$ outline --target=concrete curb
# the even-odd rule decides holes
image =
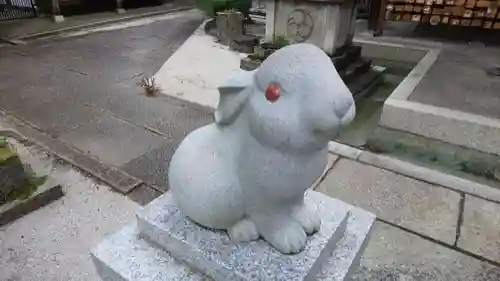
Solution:
[[[12,204],[4,208],[0,213],[0,226],[3,226],[12,222],[20,218],[45,206],[55,201],[64,196],[64,193],[61,185],[55,185],[45,188],[31,197],[25,200],[12,202]]]
[[[110,24],[118,23],[138,19],[154,16],[156,16],[178,12],[190,10],[195,8],[195,6],[186,6],[158,11],[157,11],[134,15],[129,16],[120,18],[101,21],[85,24],[49,31],[37,33],[19,37],[20,38],[11,39],[8,40],[12,42],[21,41],[26,41],[38,39],[47,38],[65,33],[76,31],[83,29],[102,26]]]
[[[379,125],[381,127],[410,133],[447,143],[495,155],[500,155],[499,142],[500,144],[500,120],[478,115],[420,103],[389,98],[384,105],[381,121]]]
[[[127,194],[142,183],[142,181],[117,168],[102,164],[98,160],[88,156],[74,148],[69,146],[64,143],[49,136],[31,127],[21,120],[6,114],[0,111],[0,114],[5,120],[8,125],[13,127],[13,131],[18,132],[19,140],[24,139],[24,142],[31,143],[40,147],[62,160],[88,173],[123,194]]]
[[[376,154],[368,151],[364,151],[359,149],[335,142],[329,142],[329,149],[330,152],[341,156],[380,168],[387,170],[406,176],[436,185],[442,186],[449,189],[478,197],[486,200],[500,203],[500,190],[484,184],[479,183],[420,166],[383,155]]]
[[[363,150],[358,149],[347,145],[332,141],[330,141],[328,145],[329,151],[330,153],[337,154],[337,155],[357,161],[363,151]]]
[[[403,44],[392,44],[394,51],[387,55],[393,59],[406,61],[405,56],[413,60],[418,58],[417,53],[424,50],[428,52],[421,58],[413,69],[391,94],[384,104],[379,127],[400,131],[425,137],[431,139],[495,155],[500,155],[499,143],[500,135],[500,121],[489,117],[427,104],[408,100],[421,81],[437,60],[442,51],[442,47],[416,47]],[[367,40],[357,40],[365,45],[371,42]],[[396,57],[392,57],[397,55],[398,47],[402,52]]]
[[[46,181],[42,185],[38,187],[37,191],[28,198],[24,200],[17,200],[12,202],[8,202],[5,204],[0,206],[0,226],[8,224],[26,215],[43,207],[64,196],[64,192],[61,185],[57,184],[54,178],[49,175]]]

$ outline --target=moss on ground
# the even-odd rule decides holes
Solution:
[[[7,197],[7,202],[15,201],[20,200],[25,200],[27,199],[38,190],[38,188],[46,182],[47,178],[47,176],[44,176],[40,177],[29,177],[28,182],[23,188],[19,188],[12,191]]]
[[[4,137],[0,136],[0,166],[9,164],[3,162],[9,161],[9,163],[12,158],[17,158],[17,153],[11,149],[8,145],[6,140]]]
[[[47,179],[47,176],[43,176],[39,177],[35,176],[30,176],[27,180],[27,182],[25,186],[21,188],[15,188],[11,193],[7,195],[6,202],[9,202],[19,200],[23,200],[27,199],[38,190],[39,187],[44,184]],[[9,147],[6,136],[0,136],[0,166],[19,165],[19,158],[16,152]]]

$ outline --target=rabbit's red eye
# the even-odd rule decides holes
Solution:
[[[267,100],[271,102],[275,102],[276,101],[280,98],[281,92],[280,86],[277,84],[269,84],[269,85],[266,90],[265,95]]]

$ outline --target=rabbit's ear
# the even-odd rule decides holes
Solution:
[[[253,79],[254,71],[250,72],[240,70],[232,75],[223,85],[218,88],[220,95],[218,105],[215,112],[215,122],[220,125],[228,125],[234,121],[241,111],[251,91],[245,91],[245,88],[253,84]]]

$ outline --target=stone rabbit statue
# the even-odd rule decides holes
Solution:
[[[304,205],[304,192],[322,175],[327,163],[329,141],[338,134],[339,128],[351,122],[355,114],[355,106],[352,95],[339,76],[330,59],[321,49],[309,44],[296,44],[279,49],[263,62],[259,69],[251,72],[240,71],[219,88],[220,100],[215,112],[215,122],[192,132],[183,140],[171,159],[168,175],[171,190],[180,210],[192,220],[208,228],[227,230],[228,234],[233,241],[250,241],[261,237],[282,253],[287,254],[300,252],[306,245],[307,235],[318,231],[321,223],[316,209]]]

